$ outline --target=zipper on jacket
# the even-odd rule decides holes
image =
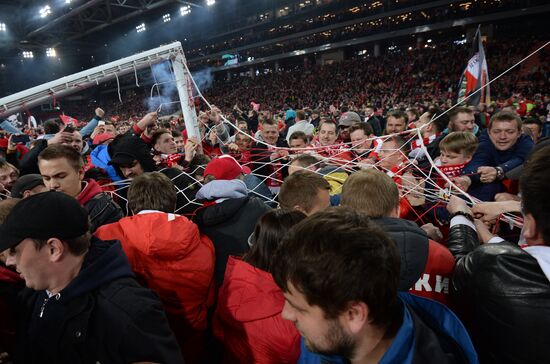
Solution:
[[[53,295],[44,299],[44,300],[41,307],[39,317],[42,318],[44,313],[46,304],[47,304],[52,297],[55,297],[56,300],[59,300],[60,298],[60,293]]]

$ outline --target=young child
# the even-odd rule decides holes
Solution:
[[[440,156],[436,163],[438,167],[449,179],[460,176],[465,165],[470,162],[477,148],[477,138],[470,132],[452,132],[443,138],[439,144],[440,152]],[[443,177],[439,176],[435,179],[438,186],[444,188],[447,182]]]
[[[442,172],[450,179],[460,176],[465,165],[470,162],[477,148],[477,138],[472,132],[452,132],[443,138],[439,145],[441,154],[435,163],[438,168]],[[448,235],[449,228],[448,225],[449,216],[445,207],[438,202],[431,202],[425,205],[425,209],[430,212],[425,215],[432,223],[440,229],[445,240]],[[446,180],[440,175],[434,171],[435,175],[433,175],[438,188],[435,194],[442,200],[447,200],[450,195],[450,190]]]

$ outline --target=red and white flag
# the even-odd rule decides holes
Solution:
[[[488,83],[489,82],[488,69],[486,58],[483,46],[480,28],[478,27],[473,43],[473,55],[469,60],[466,69],[464,70],[459,83],[458,94],[458,102],[460,103],[464,102],[468,105],[473,105],[477,106],[481,103],[490,104],[490,89]],[[467,97],[468,99],[464,101]]]
[[[64,114],[59,115],[59,116],[62,122],[66,125],[71,124],[75,126],[77,126],[79,122],[78,121],[78,120],[72,117],[68,116]]]

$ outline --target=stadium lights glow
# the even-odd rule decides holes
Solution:
[[[214,0],[206,0],[206,2],[207,6],[211,6],[215,4],[216,1]]]
[[[71,0],[66,0],[65,3],[66,4],[70,4],[71,2]]]
[[[4,23],[0,23],[0,32],[5,32],[6,30],[6,24]]]
[[[47,48],[46,52],[46,56],[51,58],[56,57],[56,50],[53,48]]]
[[[432,39],[428,39],[427,42],[427,43],[431,43],[432,41]]]
[[[169,13],[164,15],[163,16],[163,22],[169,22],[171,21],[171,17]]]
[[[32,51],[23,51],[22,56],[23,54],[23,58],[34,58],[34,55]]]
[[[180,8],[180,14],[183,16],[189,15],[191,12],[191,6],[187,5]]]
[[[47,16],[51,14],[51,9],[49,5],[47,5],[42,8],[41,8],[39,13],[41,18],[45,18]]]
[[[145,24],[143,23],[141,24],[137,26],[136,25],[136,29],[137,33],[140,33],[145,31],[146,29]]]

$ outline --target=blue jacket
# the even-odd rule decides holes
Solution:
[[[453,312],[443,305],[435,301],[412,295],[408,293],[398,293],[403,305],[403,321],[391,345],[379,362],[379,364],[390,364],[397,363],[401,364],[434,363],[442,364],[447,363],[478,363],[478,358],[467,331]],[[342,364],[350,362],[343,358],[335,356],[325,356],[312,353],[306,348],[302,339],[301,353],[298,364]]]
[[[463,169],[463,174],[469,175],[472,181],[472,185],[468,192],[472,195],[484,201],[490,201],[494,199],[494,195],[502,191],[501,182],[496,182],[488,184],[481,184],[479,174],[477,174],[477,169],[482,166],[486,166],[501,167],[505,173],[524,163],[533,147],[534,143],[530,137],[526,135],[521,135],[515,144],[509,149],[505,151],[500,151],[496,149],[489,137],[487,130],[484,130],[480,136],[477,150],[469,164]]]
[[[104,169],[106,171],[113,182],[121,181],[122,179],[117,173],[115,169],[112,165],[109,165],[111,158],[108,152],[108,145],[99,145],[90,153],[92,164],[97,167]]]

